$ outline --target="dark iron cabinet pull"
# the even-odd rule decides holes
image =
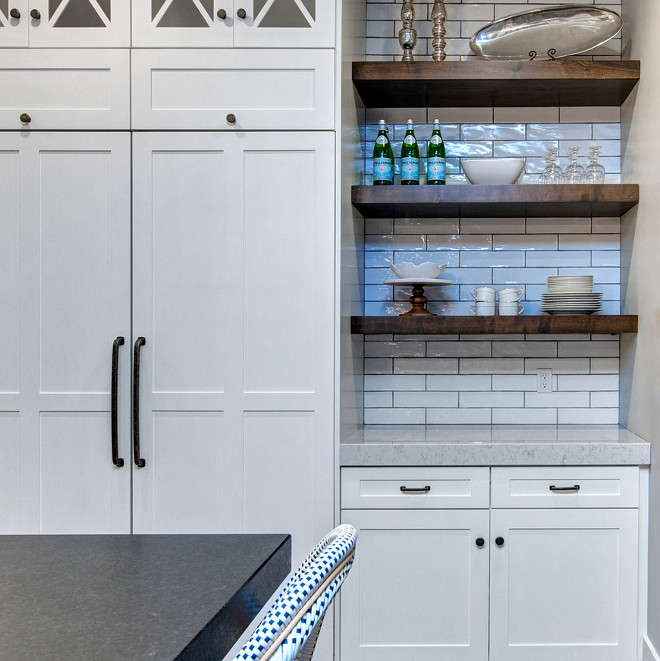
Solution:
[[[114,465],[119,468],[123,467],[124,463],[124,459],[119,457],[118,444],[118,367],[119,346],[124,344],[124,337],[119,336],[113,341],[112,358],[111,381],[111,437],[112,459]]]
[[[576,492],[580,490],[580,485],[575,485],[571,487],[558,487],[554,485],[550,485],[548,490],[555,492]]]
[[[431,487],[427,485],[428,486],[412,488],[404,486],[400,486],[400,491],[406,493],[427,493],[431,491]]]
[[[138,337],[135,341],[134,345],[133,368],[133,452],[135,465],[139,468],[145,467],[146,462],[140,455],[139,422],[139,415],[140,411],[139,402],[140,361],[140,348],[147,343],[145,337]]]

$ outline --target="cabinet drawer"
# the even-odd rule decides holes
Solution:
[[[257,50],[187,49],[183,50],[136,50],[132,51],[133,129],[199,129],[216,130],[289,129],[334,129],[334,50]],[[233,114],[236,122],[230,123],[226,117]]]
[[[97,50],[51,49],[2,49],[0,53],[0,88],[3,92],[0,104],[0,128],[13,130],[30,129],[130,129],[129,49]],[[23,112],[30,116],[30,123],[23,123],[20,118]]]
[[[445,508],[487,508],[489,504],[489,468],[424,468],[410,467],[404,468],[375,467],[371,468],[344,468],[341,472],[341,509],[422,509]]]
[[[617,467],[499,468],[492,468],[492,490],[491,507],[496,508],[530,508],[631,507],[635,508],[639,506],[639,468],[634,466]]]

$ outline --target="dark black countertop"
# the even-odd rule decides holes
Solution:
[[[79,661],[186,660],[222,659],[290,571],[291,544],[290,535],[164,535],[72,536],[0,536],[0,658],[15,661]]]

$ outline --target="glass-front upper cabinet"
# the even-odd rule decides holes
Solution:
[[[256,47],[263,48],[284,47],[288,48],[333,47],[335,40],[335,0],[143,0],[133,3],[133,47]]]
[[[130,47],[130,16],[129,3],[125,0],[0,0],[0,47],[64,47],[68,48],[81,47]]]

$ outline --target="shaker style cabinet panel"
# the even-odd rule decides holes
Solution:
[[[419,661],[484,661],[488,654],[488,636],[489,510],[342,510],[342,522],[354,525],[358,531],[359,548],[354,565],[341,593],[341,661],[400,661],[404,659]],[[485,540],[484,546],[476,546],[479,538]]]
[[[493,510],[491,514],[492,535],[502,536],[502,545],[491,548],[491,636],[490,661],[556,661],[630,661],[637,658],[638,512],[634,509],[586,510]]]
[[[132,50],[132,117],[134,129],[207,129],[211,130],[280,129],[334,129],[334,50],[258,50],[242,51],[234,50],[190,49],[186,50]]]
[[[128,49],[104,49],[88,50],[2,49],[0,53],[0,87],[3,96],[0,111],[0,129],[18,130],[63,129],[130,129],[130,65]]]
[[[134,339],[142,336],[140,382],[140,438],[145,467],[136,469],[134,477],[134,532],[292,532],[295,564],[332,524],[333,463],[334,133],[149,133],[134,135],[133,308]]]
[[[293,46],[304,48],[332,48],[335,43],[335,2],[327,0],[141,0],[133,3],[133,47],[206,47],[289,48]]]
[[[25,135],[17,132],[0,134],[0,270],[3,280],[0,311],[0,436],[3,456],[0,485],[0,533],[130,533],[130,467],[117,468],[113,462],[111,439],[111,376],[113,345],[116,337],[130,337],[130,139],[127,133],[37,133]],[[118,356],[119,390],[117,412],[119,456],[130,460],[130,360],[128,347],[121,346]]]
[[[125,0],[9,0],[0,4],[0,47],[84,47],[105,48],[130,46],[130,4]]]

